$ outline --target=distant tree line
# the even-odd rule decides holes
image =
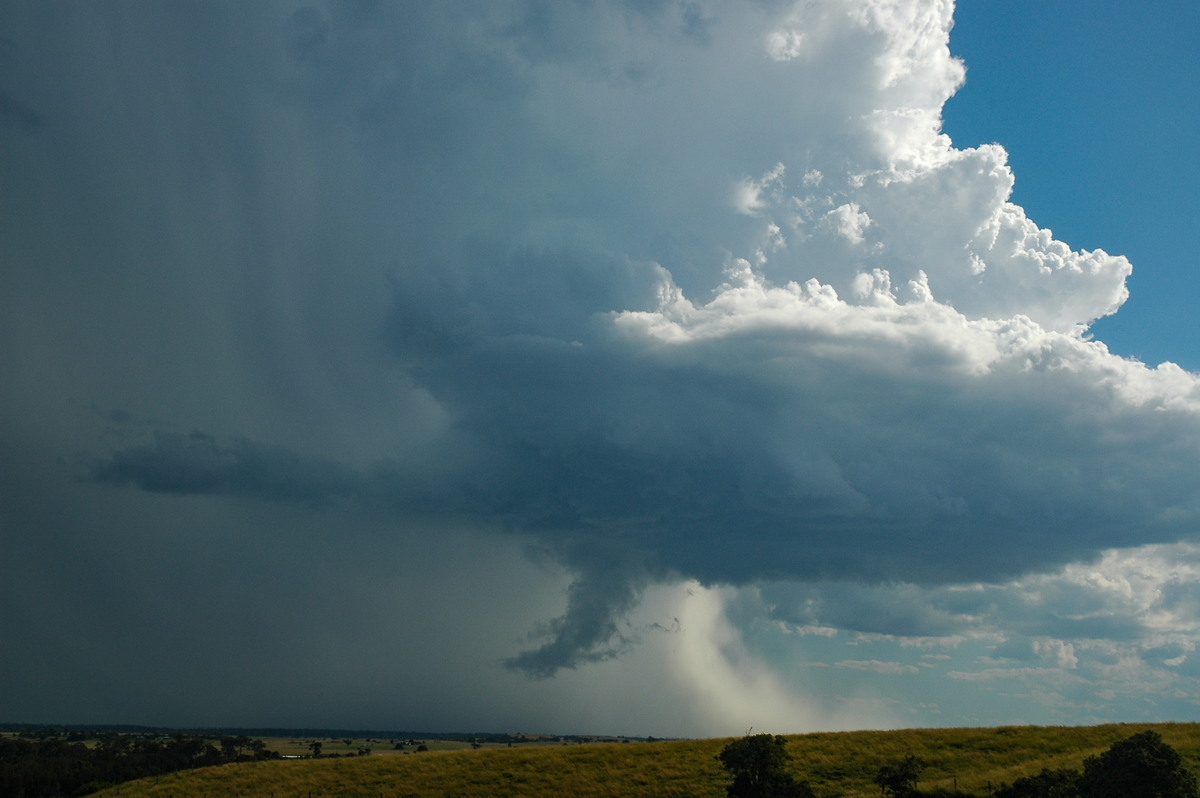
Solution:
[[[84,795],[126,781],[200,767],[238,762],[280,758],[278,753],[268,750],[262,741],[244,736],[207,738],[177,734],[164,738],[108,733],[89,746],[78,739],[82,736],[75,733],[76,741],[55,737],[35,739],[0,736],[0,796],[15,798],[71,797]]]
[[[1181,756],[1154,731],[1147,730],[1115,743],[1103,754],[1086,758],[1081,771],[1069,769],[1045,770],[1034,776],[1020,778],[989,793],[993,798],[1200,798],[1196,777],[1184,764]],[[807,781],[797,780],[790,770],[785,737],[759,734],[746,736],[727,745],[717,758],[734,778],[727,788],[727,798],[816,798]],[[928,793],[918,790],[918,781],[926,764],[911,754],[903,759],[880,766],[874,780],[882,795],[891,798],[972,798],[970,793],[940,789]]]

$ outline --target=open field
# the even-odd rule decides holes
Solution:
[[[363,749],[369,749],[371,755],[413,754],[421,745],[429,752],[502,749],[513,748],[512,744],[489,740],[482,735],[476,743],[463,736],[456,739],[440,739],[435,736],[385,736],[355,737],[290,735],[286,736],[259,736],[269,750],[275,751],[285,757],[310,756],[313,741],[321,742],[322,756],[357,756]],[[582,743],[619,742],[625,738],[573,737],[566,738],[549,735],[516,735],[520,740],[514,743],[520,748],[531,747],[578,745]]]
[[[714,757],[730,739],[702,740],[431,751],[417,754],[255,762],[200,769],[122,785],[96,794],[108,797],[173,796],[184,798],[235,796],[394,798],[418,797],[497,798],[524,796],[576,796],[580,798],[647,796],[723,797],[728,778]],[[926,793],[944,789],[985,797],[991,788],[1046,768],[1079,767],[1086,756],[1102,753],[1114,742],[1151,727],[1181,754],[1190,769],[1200,770],[1200,724],[1125,724],[1088,727],[1017,727],[829,733],[788,736],[795,775],[809,781],[819,796],[877,796],[879,788],[871,782],[878,767],[912,753],[929,764],[919,785]]]

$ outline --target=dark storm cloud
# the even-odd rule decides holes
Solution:
[[[45,122],[41,115],[31,106],[16,99],[6,92],[0,89],[0,116],[9,121],[16,127],[25,132],[29,132],[44,126]]]
[[[554,676],[561,668],[612,659],[627,651],[632,642],[622,630],[620,621],[636,606],[641,594],[641,576],[636,560],[628,551],[606,546],[586,557],[573,557],[576,562],[586,563],[578,579],[569,587],[566,612],[536,632],[534,638],[548,638],[547,642],[507,659],[505,666],[539,678]]]
[[[608,641],[619,641],[614,620],[629,609],[646,579],[694,578],[709,585],[775,579],[866,579],[932,584],[1012,578],[1029,569],[1047,569],[1110,547],[1170,539],[1189,530],[1195,494],[1190,462],[1197,432],[1192,416],[1096,397],[1096,348],[1075,342],[1032,367],[1025,350],[987,374],[973,375],[932,336],[917,347],[868,338],[852,344],[862,357],[824,356],[829,339],[767,328],[724,340],[650,349],[606,336],[601,320],[579,325],[577,314],[538,316],[545,295],[524,296],[467,284],[446,298],[423,292],[427,313],[397,308],[396,346],[481,451],[435,495],[420,496],[420,505],[479,522],[489,518],[538,538],[581,575],[565,615],[550,626],[554,641],[511,662],[538,674],[613,655]],[[250,456],[245,442],[225,447],[193,435],[184,458],[180,439],[166,438],[151,447],[118,452],[101,472],[149,486],[168,484],[200,492],[237,488],[275,499],[290,491],[299,500],[323,496],[330,483],[358,493],[418,497],[409,485],[381,490],[365,477],[352,478],[331,466],[301,468],[295,456]],[[838,610],[820,621],[869,631],[918,634],[896,614],[860,613],[853,601],[831,601]],[[1085,637],[1105,630],[1059,621],[1059,631]],[[1152,456],[1155,469],[1136,467]]]
[[[964,74],[947,50],[948,2],[855,3],[808,4],[462,2],[63,6],[21,5],[5,24],[16,47],[6,119],[28,130],[1,151],[6,284],[0,345],[14,376],[0,396],[8,448],[39,467],[6,483],[21,498],[22,572],[51,574],[65,614],[80,600],[69,577],[97,555],[96,592],[130,582],[104,633],[126,621],[183,646],[154,608],[183,606],[183,585],[210,600],[235,587],[261,614],[207,631],[220,652],[234,652],[259,623],[301,635],[280,596],[319,584],[330,605],[307,595],[299,608],[314,624],[289,653],[321,652],[288,686],[318,685],[360,654],[373,662],[406,647],[399,630],[385,651],[371,641],[388,614],[355,606],[418,607],[413,648],[466,674],[478,630],[494,630],[480,659],[541,677],[623,656],[638,638],[625,619],[656,583],[838,582],[817,614],[780,602],[774,617],[877,634],[953,634],[978,608],[937,592],[964,582],[1009,580],[1097,557],[1103,549],[1182,539],[1196,529],[1200,391],[1192,374],[1120,360],[1084,336],[1087,324],[1121,305],[1130,264],[1103,252],[1073,253],[1007,202],[1013,179],[999,146],[960,152],[938,133],[939,111]],[[571,572],[563,613],[511,587],[489,588],[489,558],[520,545]],[[1010,600],[1003,624],[1032,634],[1127,635],[1125,628]],[[438,634],[470,617],[451,654],[438,653]],[[447,541],[470,530],[484,554],[463,554]],[[20,651],[37,651],[36,624],[21,622]],[[88,462],[77,484],[61,472]],[[40,481],[54,496],[27,497]]]
[[[268,500],[320,504],[351,492],[357,484],[356,475],[334,462],[322,459],[307,460],[282,447],[265,445],[241,439],[223,444],[199,431],[186,435],[159,434],[153,444],[123,449],[95,468],[92,477],[99,482],[132,483],[144,490],[163,493],[248,495]]]

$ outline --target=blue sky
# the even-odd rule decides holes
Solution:
[[[997,140],[1004,145],[1017,176],[1013,200],[1072,246],[1105,249],[1128,256],[1135,266],[1130,283],[1131,297],[1119,314],[1096,322],[1094,333],[1119,354],[1135,356],[1150,364],[1169,359],[1193,371],[1200,367],[1200,339],[1191,305],[1200,291],[1200,271],[1196,263],[1197,227],[1186,222],[1200,214],[1200,159],[1194,157],[1200,105],[1194,85],[1200,62],[1193,44],[1200,32],[1200,16],[1192,2],[1163,2],[1141,7],[1115,2],[1092,3],[1083,14],[1077,4],[1060,0],[1043,3],[967,0],[957,5],[951,49],[968,63],[968,82],[945,107],[945,129],[960,147]]]
[[[870,727],[1193,719],[1200,693],[1200,382],[1191,317],[1194,190],[1193,14],[1183,4],[1134,9],[985,3],[954,8],[945,0],[546,3],[532,0],[273,3],[10,4],[0,25],[0,357],[10,377],[0,385],[0,534],[0,684],[0,720],[40,722],[537,731],[685,736]]]

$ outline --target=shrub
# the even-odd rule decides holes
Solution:
[[[1038,775],[1018,778],[1013,784],[1001,787],[995,794],[995,798],[1079,798],[1079,771],[1068,769],[1051,770],[1044,768]]]
[[[884,794],[902,798],[915,795],[917,782],[921,771],[925,768],[925,763],[910,753],[901,761],[888,765],[881,766],[876,774],[875,782],[881,789]]]

